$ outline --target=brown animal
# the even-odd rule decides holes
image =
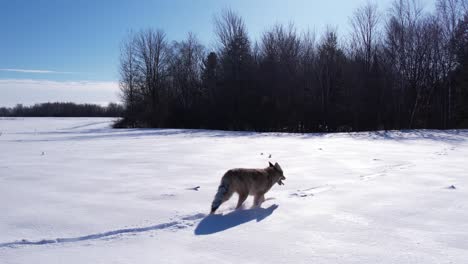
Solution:
[[[286,179],[280,166],[277,162],[273,166],[270,162],[268,167],[263,169],[245,169],[241,168],[228,170],[222,178],[211,207],[211,215],[220,207],[220,205],[230,199],[236,191],[239,196],[236,210],[240,207],[250,194],[254,196],[254,206],[259,206],[265,199],[264,194],[270,190],[275,183],[281,185],[285,184],[282,181]]]

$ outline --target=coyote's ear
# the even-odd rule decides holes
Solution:
[[[274,165],[270,162],[269,161],[269,166],[272,167],[274,167]]]
[[[274,166],[279,172],[282,172],[282,169],[278,163],[276,162]]]

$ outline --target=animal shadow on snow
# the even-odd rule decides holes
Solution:
[[[209,215],[202,220],[198,225],[194,231],[195,235],[207,235],[212,234],[226,230],[235,227],[253,220],[259,222],[271,215],[279,206],[275,204],[267,208],[263,208],[259,207],[246,210],[236,210],[225,215],[219,214],[215,214]]]

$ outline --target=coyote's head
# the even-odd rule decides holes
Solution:
[[[272,168],[274,173],[273,176],[276,182],[280,185],[284,185],[283,180],[287,179],[286,178],[283,174],[283,170],[282,169],[278,163],[276,163],[273,165],[270,161],[269,163],[269,167]]]

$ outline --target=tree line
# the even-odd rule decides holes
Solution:
[[[19,104],[12,108],[0,107],[0,116],[9,117],[122,117],[124,112],[123,106],[115,103],[110,103],[106,106],[102,106],[94,104],[77,104],[70,102],[56,102],[50,103],[45,103],[37,104],[30,106],[24,106]]]
[[[395,0],[384,15],[375,4],[369,3],[356,9],[349,20],[351,28],[350,35],[340,39],[335,28],[329,26],[319,37],[313,32],[298,32],[294,25],[275,25],[265,31],[255,43],[249,38],[246,26],[241,16],[231,10],[225,10],[214,19],[214,25],[217,47],[210,51],[190,32],[186,40],[169,42],[162,30],[148,29],[131,34],[123,43],[120,60],[120,90],[125,109],[123,118],[114,126],[119,127],[159,127],[298,132],[331,131],[355,131],[383,129],[446,128],[468,127],[468,0],[436,0],[434,12],[425,12],[416,0]]]

